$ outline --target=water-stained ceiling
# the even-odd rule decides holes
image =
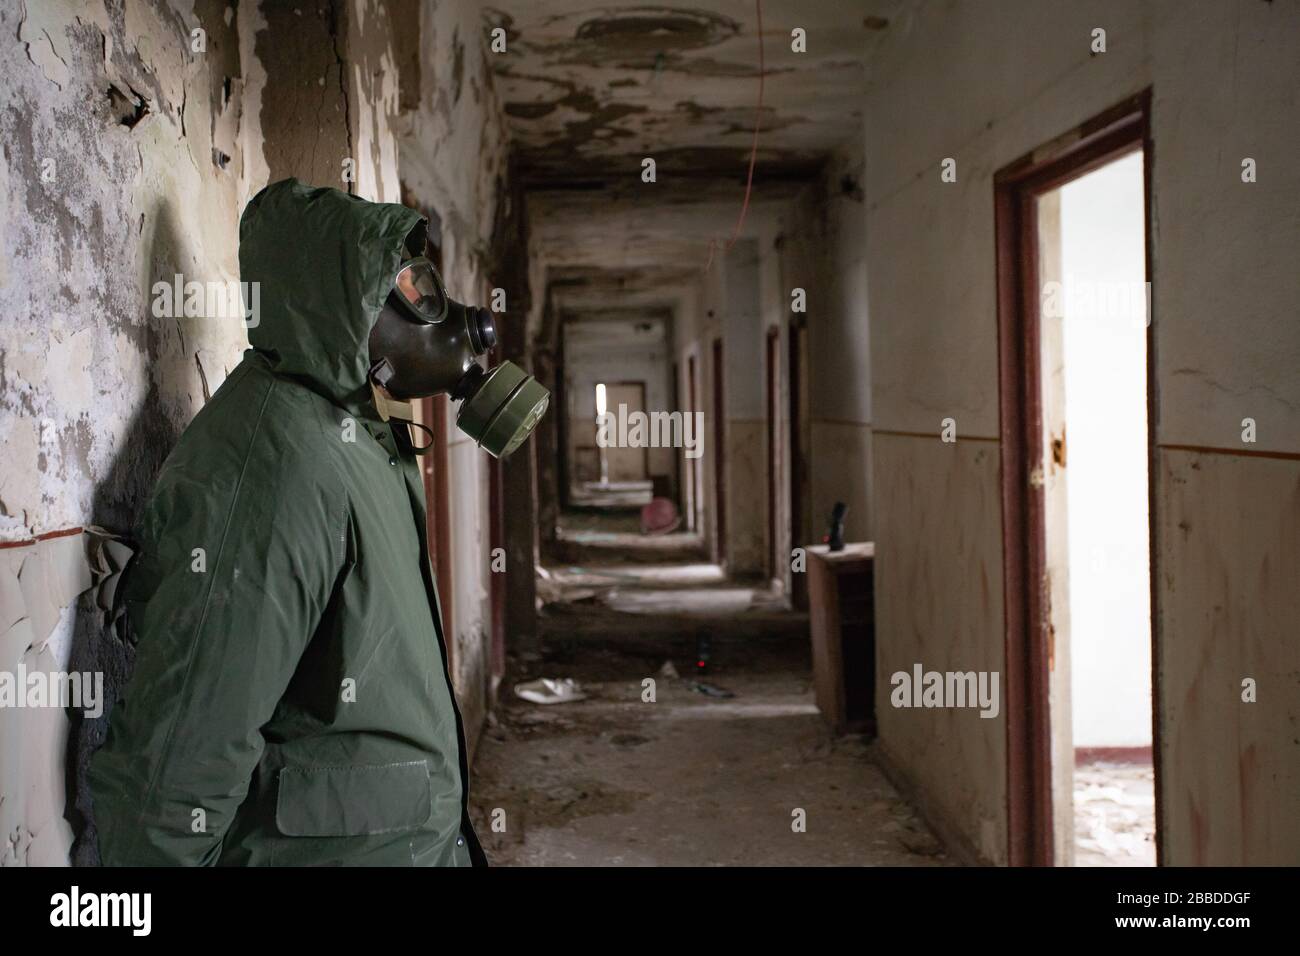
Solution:
[[[763,0],[763,110],[756,111],[760,60],[755,0],[711,0],[679,6],[573,0],[495,0],[484,8],[485,29],[503,28],[507,50],[494,56],[495,82],[526,177],[548,185],[619,180],[640,172],[643,158],[654,157],[659,178],[718,178],[743,181],[747,171],[756,117],[760,120],[758,164],[766,180],[809,176],[828,152],[858,132],[866,52],[887,27],[901,0]],[[798,28],[806,34],[806,53],[792,50],[792,32]]]

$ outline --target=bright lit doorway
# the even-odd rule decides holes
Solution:
[[[1139,148],[1039,197],[1040,264],[1045,290],[1042,309],[1044,439],[1049,452],[1045,476],[1047,565],[1058,678],[1052,689],[1053,756],[1063,764],[1057,774],[1058,862],[1079,865],[1155,865],[1152,729],[1147,379],[1147,314],[1143,153]]]
[[[1008,857],[1016,865],[1150,865],[1159,861],[1158,677],[1152,665],[1153,639],[1151,520],[1152,383],[1148,173],[1150,92],[1132,98],[1005,167],[995,175],[1006,650]]]

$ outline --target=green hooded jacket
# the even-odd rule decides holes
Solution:
[[[465,865],[486,863],[468,818],[465,736],[448,675],[438,598],[428,556],[423,485],[417,459],[373,409],[367,380],[369,335],[412,234],[423,236],[423,218],[405,206],[369,202],[334,189],[307,187],[291,179],[266,187],[246,207],[240,226],[241,280],[259,284],[259,311],[249,320],[251,349],[186,430],[163,467],[139,528],[140,549],[125,580],[124,599],[137,646],[134,672],[111,715],[106,743],[91,760],[90,779],[101,858],[108,865]]]

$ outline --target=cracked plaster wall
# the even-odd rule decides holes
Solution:
[[[84,592],[90,580],[81,534],[34,540],[50,533],[96,525],[127,532],[180,430],[238,362],[247,339],[240,320],[153,317],[151,285],[176,273],[202,281],[237,280],[236,220],[240,202],[240,55],[233,9],[214,2],[104,4],[54,0],[5,5],[0,11],[0,271],[0,437],[5,463],[0,479],[0,535],[6,580],[25,585],[5,588],[1,669],[13,672],[19,661],[45,669],[94,668],[114,687],[129,664],[126,648],[100,636],[102,623]],[[69,746],[79,768],[99,727],[69,722],[64,710],[0,710],[1,863],[66,861],[87,805],[80,791],[65,808],[64,770]],[[194,50],[195,30],[202,31],[206,49]]]
[[[442,270],[449,294],[460,301],[487,305],[492,288],[507,288],[506,310],[495,317],[499,329],[527,322],[528,297],[517,292],[517,278],[506,275],[506,264],[494,261],[493,234],[507,213],[508,139],[494,87],[486,34],[478,5],[466,0],[400,3],[392,8],[391,17],[418,24],[418,52],[400,47],[392,53],[401,65],[401,89],[384,92],[412,107],[394,120],[403,200],[441,223]],[[452,611],[448,629],[453,645],[453,674],[468,731],[475,740],[487,708],[491,683],[490,624],[489,458],[454,423],[455,406],[449,404],[448,421],[453,563]],[[508,564],[506,573],[534,573],[516,561]]]
[[[451,34],[423,35],[409,24],[459,22],[465,45],[477,20],[464,4],[338,0],[289,4],[195,0],[29,0],[0,7],[0,322],[0,439],[6,464],[0,477],[0,668],[12,672],[20,659],[46,669],[103,671],[110,701],[130,670],[130,649],[106,633],[90,587],[87,526],[128,534],[166,456],[183,428],[239,361],[248,339],[240,319],[154,318],[152,284],[177,273],[201,281],[238,280],[238,217],[248,199],[268,183],[289,175],[382,201],[400,201],[399,136],[413,185],[443,215],[450,288],[470,298],[487,283],[485,255],[504,169],[504,136],[481,57],[460,55],[459,78],[437,65],[420,73],[418,55],[431,56]],[[0,864],[95,862],[92,813],[82,782],[85,760],[102,739],[103,723],[49,708],[0,711]],[[467,723],[476,729],[486,705],[486,474],[479,450],[467,443],[453,448],[457,557],[468,570],[458,581],[457,606],[471,611],[457,631],[458,690],[468,698]],[[206,49],[193,50],[194,30],[202,30]]]

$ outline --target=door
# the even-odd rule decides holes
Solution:
[[[431,448],[420,458],[426,498],[426,530],[441,610],[449,673],[455,675],[453,656],[455,652],[452,562],[452,531],[450,510],[448,417],[450,400],[444,394],[414,401],[417,420],[432,431]],[[421,209],[428,221],[426,254],[440,272],[443,268],[440,217],[430,210]],[[416,208],[415,203],[404,189],[404,202]]]
[[[447,426],[448,400],[445,394],[419,400],[416,404],[419,419],[433,432],[432,446],[420,459],[423,467],[426,501],[426,527],[442,614],[442,623],[446,640],[449,670],[455,645],[454,635],[452,557],[449,473],[449,446]]]
[[[714,561],[725,565],[727,553],[727,525],[726,514],[727,506],[726,483],[726,416],[723,344],[721,338],[715,338],[712,344],[712,375],[713,395],[712,408],[713,428],[715,532],[713,547]]]
[[[784,579],[783,567],[785,563],[780,552],[781,537],[779,499],[782,469],[782,457],[783,451],[781,439],[779,389],[780,331],[774,327],[768,330],[765,342],[765,373],[767,473],[766,477],[767,507],[768,575],[771,580]]]
[[[491,644],[490,679],[491,700],[495,701],[496,689],[506,669],[506,650],[505,646],[507,586],[505,548],[506,544],[505,523],[504,462],[484,454],[489,476],[489,589]],[[490,367],[498,364],[504,359],[504,345],[499,341],[488,353],[486,364]],[[482,301],[490,301],[491,291],[486,280],[481,290]]]
[[[807,409],[805,389],[806,325],[801,321],[792,321],[788,330],[788,388],[790,471],[790,506],[791,548],[807,548],[810,544],[806,522],[807,456],[804,444],[806,432]],[[806,573],[792,574],[792,602],[795,608],[806,610],[808,606],[808,587]]]
[[[645,414],[645,383],[641,382],[605,383],[606,408],[616,425],[610,429],[611,438],[617,439],[600,449],[605,465],[604,474],[607,481],[614,482],[639,481],[648,479],[648,449],[644,443],[634,448],[615,437],[627,432],[634,413]]]
[[[699,457],[686,457],[686,482],[685,511],[688,530],[695,531],[699,528],[700,510],[702,506],[702,471]],[[687,359],[687,399],[686,414],[693,415],[699,410],[696,357],[692,353]],[[696,440],[702,440],[702,435]]]
[[[1152,862],[1160,857],[1159,691],[1155,661],[1155,577],[1150,518],[1155,435],[1153,355],[1150,317],[1149,92],[1121,104],[995,175],[1008,735],[1009,860],[1016,865],[1070,864],[1086,847],[1076,846],[1076,739],[1099,733],[1107,713],[1130,712],[1129,727],[1146,722],[1148,741]],[[1092,566],[1079,544],[1108,552],[1120,579],[1137,580],[1140,595],[1120,594],[1115,575]],[[1072,668],[1088,671],[1101,661],[1106,678],[1086,688],[1071,679]],[[1138,308],[1111,315],[1102,303],[1135,301]],[[1118,630],[1126,636],[1119,648],[1106,644]]]

